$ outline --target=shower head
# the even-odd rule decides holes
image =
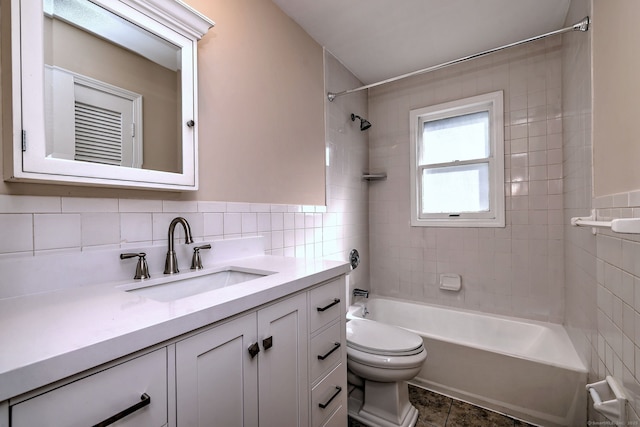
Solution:
[[[363,131],[368,129],[372,126],[370,122],[367,120],[357,115],[353,114],[351,114],[351,119],[353,122],[357,118],[361,121],[360,126],[360,130]]]

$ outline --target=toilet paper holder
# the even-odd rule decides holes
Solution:
[[[606,376],[605,380],[586,385],[586,389],[593,400],[593,406],[596,411],[602,414],[617,425],[626,425],[626,405],[627,399],[623,390],[615,378],[610,376]]]

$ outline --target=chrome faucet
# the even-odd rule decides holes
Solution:
[[[358,296],[362,296],[366,298],[370,297],[369,296],[369,292],[370,291],[357,288],[354,288],[353,291],[353,295],[354,297]]]
[[[185,231],[185,243],[188,244],[193,243],[190,227],[186,219],[182,217],[176,217],[170,223],[168,231],[168,251],[166,257],[164,274],[173,274],[179,272],[177,258],[174,249],[174,238],[175,228],[177,224],[181,224]]]

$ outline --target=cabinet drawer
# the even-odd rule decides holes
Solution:
[[[341,405],[329,419],[322,424],[322,427],[344,427],[348,422],[347,405]]]
[[[59,427],[85,427],[97,424],[141,402],[141,397],[145,392],[150,398],[150,403],[120,420],[117,426],[142,426],[159,427],[167,424],[167,360],[166,347],[81,379],[12,406],[11,411],[11,427],[31,427],[36,426]]]
[[[324,285],[314,289],[309,292],[310,331],[314,331],[336,319],[341,315],[346,316],[341,309],[345,295],[344,278],[341,277]]]
[[[344,364],[340,364],[315,387],[312,390],[312,427],[321,426],[341,405],[346,406],[347,387],[346,382],[346,368]]]
[[[310,361],[311,367],[311,382],[315,382],[322,374],[327,372],[338,363],[341,359],[342,352],[345,351],[342,347],[340,322],[336,323],[311,339],[311,345]]]

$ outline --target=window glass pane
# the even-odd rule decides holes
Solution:
[[[441,213],[488,212],[490,207],[489,198],[489,163],[480,163],[470,165],[441,167],[437,168],[424,169],[422,175],[422,214]]]
[[[420,165],[432,164],[487,158],[490,152],[489,143],[489,111],[475,113],[426,122],[424,123],[422,145],[420,149]]]

